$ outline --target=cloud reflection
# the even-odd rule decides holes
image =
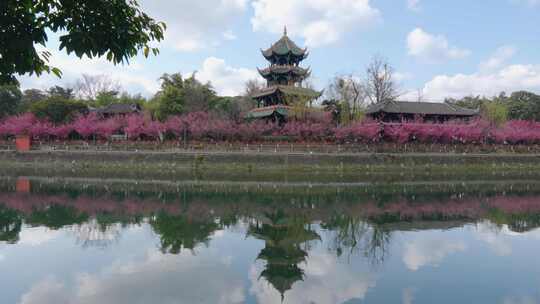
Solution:
[[[447,256],[457,252],[461,252],[465,251],[466,247],[465,243],[461,241],[452,241],[441,238],[431,238],[429,239],[416,239],[405,245],[405,248],[403,257],[403,261],[409,270],[416,271],[425,266],[438,266]]]
[[[196,256],[189,252],[183,252],[178,255],[163,254],[156,250],[149,250],[142,261],[119,261],[95,274],[79,274],[74,283],[76,287],[70,293],[63,283],[50,279],[39,282],[21,297],[21,304],[46,303],[74,303],[82,304],[89,303],[111,304],[132,303],[206,303],[231,304],[241,303],[245,302],[243,283],[240,279],[234,276],[228,265],[224,264],[223,259],[219,259],[217,251],[207,254]]]

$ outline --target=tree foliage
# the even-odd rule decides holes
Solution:
[[[61,98],[62,99],[70,100],[75,98],[75,94],[73,89],[71,88],[66,88],[59,86],[53,86],[47,90],[47,93],[49,97]]]
[[[341,114],[348,117],[340,116],[342,118],[341,123],[347,123],[351,121],[355,121],[362,118],[365,108],[365,103],[367,96],[366,86],[362,83],[361,79],[352,75],[348,75],[346,76],[337,76],[333,79],[328,87],[326,94],[329,100],[337,100],[341,105]]]
[[[18,86],[14,85],[0,85],[0,118],[10,115],[14,115],[17,111],[21,103],[23,95]]]
[[[15,75],[34,74],[40,75],[44,72],[52,72],[60,77],[61,71],[49,65],[48,60],[51,54],[47,51],[40,51],[36,45],[41,45],[45,47],[50,33],[59,33],[60,50],[65,50],[68,54],[74,53],[79,57],[85,55],[90,58],[104,56],[115,64],[126,62],[141,51],[147,56],[151,52],[157,55],[158,49],[150,46],[150,42],[162,40],[165,27],[165,23],[157,22],[142,11],[136,0],[95,0],[89,1],[67,0],[2,0],[0,4],[0,59],[0,84],[16,82]]]
[[[63,97],[53,95],[46,100],[40,101],[35,103],[30,106],[30,111],[37,117],[41,119],[45,119],[54,123],[58,123],[69,122],[73,120],[77,115],[88,112],[87,106],[83,103],[79,101],[62,98]]]
[[[516,91],[509,96],[503,92],[496,96],[490,98],[479,96],[468,96],[461,99],[446,99],[445,102],[462,107],[473,109],[480,109],[483,115],[486,119],[495,123],[499,124],[507,120],[529,120],[540,121],[540,95],[531,92],[523,91]]]
[[[154,116],[161,120],[165,120],[168,116],[191,112],[208,111],[213,109],[219,100],[216,93],[210,83],[202,84],[196,77],[196,73],[188,78],[184,78],[179,72],[174,74],[165,74],[160,78],[161,82],[161,89],[155,96],[149,109],[153,112]]]
[[[535,94],[531,92],[522,91],[518,91],[511,94],[508,103],[509,111],[508,115],[510,119],[523,120],[529,120],[540,121],[540,95]]]

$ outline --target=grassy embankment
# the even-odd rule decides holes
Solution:
[[[432,182],[445,181],[499,180],[540,180],[540,155],[532,154],[454,154],[442,153],[402,154],[344,153],[340,154],[308,153],[295,154],[289,153],[215,153],[193,152],[186,153],[170,152],[117,152],[33,151],[28,153],[0,152],[0,167],[3,175],[91,177],[182,180],[288,182],[334,183],[428,181]]]

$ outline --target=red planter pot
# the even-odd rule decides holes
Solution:
[[[19,135],[17,136],[16,137],[16,147],[17,151],[23,152],[26,151],[30,151],[31,147],[31,140],[30,136],[26,135]]]

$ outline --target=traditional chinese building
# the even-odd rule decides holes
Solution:
[[[387,101],[379,104],[372,105],[367,109],[366,114],[370,118],[387,122],[400,122],[404,120],[413,121],[411,120],[421,119],[427,122],[442,122],[450,120],[467,120],[479,116],[480,112],[479,110],[468,109],[446,103],[422,102]]]
[[[267,87],[261,91],[252,96],[257,102],[257,108],[247,113],[246,118],[272,118],[278,120],[283,120],[287,118],[291,109],[291,105],[296,101],[307,103],[320,97],[323,93],[302,86],[304,80],[309,77],[311,72],[309,68],[301,68],[300,63],[308,57],[308,52],[306,48],[300,48],[288,37],[286,27],[283,36],[267,50],[262,50],[262,55],[271,64],[266,69],[258,69],[260,74],[267,82]]]
[[[96,112],[99,116],[104,118],[117,117],[121,117],[133,114],[138,114],[142,113],[142,109],[140,105],[132,103],[134,104],[111,104],[107,106],[97,109]]]

